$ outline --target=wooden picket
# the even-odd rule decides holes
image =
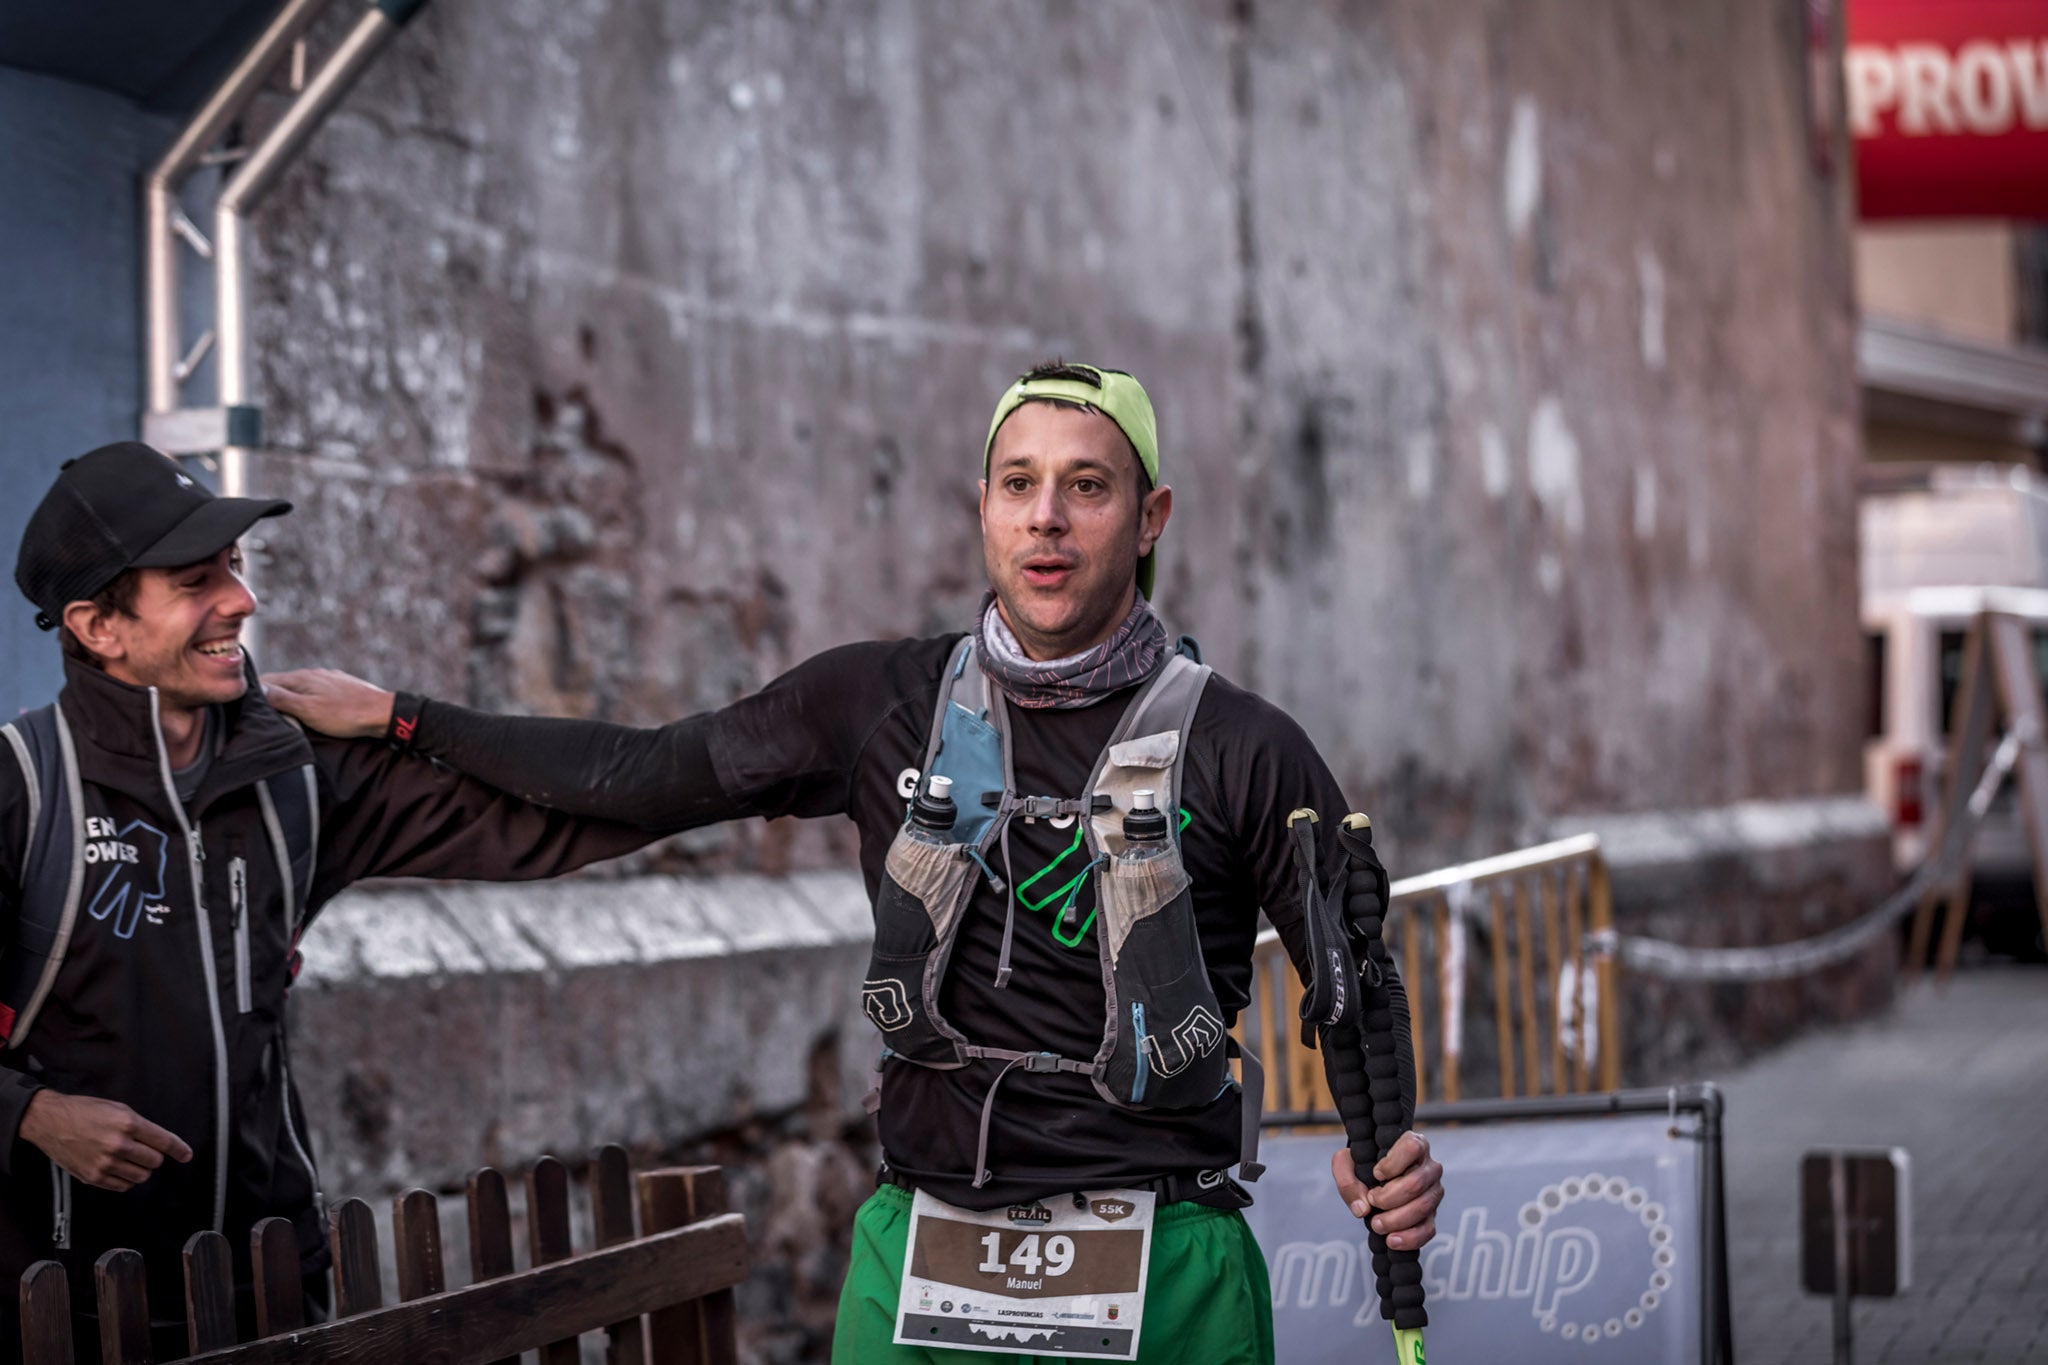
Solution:
[[[599,1151],[590,1176],[595,1244],[601,1249],[633,1241],[635,1235],[633,1179],[627,1154],[618,1145],[608,1145]],[[607,1365],[645,1365],[647,1357],[645,1324],[635,1317],[607,1326]]]
[[[296,1232],[290,1221],[279,1216],[257,1222],[251,1234],[256,1330],[259,1338],[298,1330],[305,1325],[305,1300]]]
[[[250,1232],[257,1338],[238,1345],[231,1247],[215,1232],[196,1233],[183,1248],[188,1347],[193,1365],[376,1365],[423,1359],[442,1365],[490,1365],[536,1349],[544,1365],[575,1365],[582,1333],[603,1331],[611,1365],[734,1365],[738,1358],[733,1293],[748,1271],[744,1219],[728,1212],[722,1172],[716,1167],[655,1170],[637,1176],[640,1233],[634,1231],[636,1184],[623,1149],[607,1146],[592,1163],[590,1181],[596,1246],[579,1254],[572,1245],[569,1169],[548,1156],[526,1176],[530,1268],[515,1268],[506,1184],[501,1173],[484,1167],[468,1183],[472,1284],[448,1290],[437,1199],[420,1189],[394,1200],[393,1247],[401,1302],[384,1307],[375,1220],[361,1200],[344,1200],[330,1212],[336,1321],[306,1328],[296,1232],[285,1219],[266,1219]],[[133,1251],[115,1249],[98,1258],[95,1279],[102,1365],[155,1365],[142,1258]],[[24,1365],[72,1365],[77,1358],[69,1282],[61,1264],[43,1260],[25,1272],[20,1288]]]
[[[527,1208],[526,1213],[531,1264],[539,1266],[563,1260],[572,1254],[568,1170],[554,1157],[542,1157],[526,1175]],[[544,1344],[539,1354],[540,1365],[579,1365],[580,1349],[575,1337]]]

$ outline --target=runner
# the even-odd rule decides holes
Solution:
[[[1153,409],[1140,383],[1120,371],[1052,362],[1005,390],[984,443],[981,519],[989,590],[971,632],[829,649],[736,704],[655,729],[487,715],[317,669],[270,679],[273,704],[330,734],[382,735],[538,804],[669,832],[738,817],[851,817],[878,926],[864,1006],[883,1037],[878,1116],[883,1158],[877,1193],[858,1212],[833,1352],[839,1363],[951,1360],[954,1348],[1210,1365],[1273,1360],[1265,1263],[1238,1210],[1251,1201],[1228,1168],[1255,1178],[1257,1079],[1231,1080],[1226,1030],[1248,1003],[1258,911],[1265,909],[1306,980],[1312,959],[1289,814],[1310,809],[1335,822],[1350,807],[1304,732],[1279,709],[1210,672],[1171,638],[1147,600],[1174,494],[1161,483]],[[1400,1251],[1431,1239],[1442,1176],[1421,1135],[1406,1133],[1378,1165],[1369,1194],[1342,1150],[1332,1160],[1340,1197]],[[1367,891],[1343,897],[1347,915],[1383,910],[1386,878],[1365,844]],[[1341,888],[1346,854],[1335,837],[1322,842],[1320,881]],[[1402,1038],[1402,1129],[1413,1116],[1413,1070]]]

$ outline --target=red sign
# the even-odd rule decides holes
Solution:
[[[1941,217],[2048,218],[2048,0],[1850,0],[1847,11],[1846,81],[1851,130],[1856,143],[1862,218]]]

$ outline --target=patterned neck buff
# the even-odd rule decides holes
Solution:
[[[984,596],[977,633],[977,650],[982,668],[1017,705],[1029,709],[1074,709],[1092,704],[1102,697],[1149,678],[1163,659],[1169,644],[1166,629],[1143,594],[1136,595],[1130,612],[1109,639],[1089,650],[1062,659],[1043,661],[1031,659],[1002,619],[992,590]]]

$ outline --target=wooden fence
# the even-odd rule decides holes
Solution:
[[[1476,991],[1491,994],[1495,1029],[1485,1060],[1501,1097],[1572,1093],[1619,1088],[1619,1040],[1613,960],[1585,952],[1586,934],[1613,927],[1607,870],[1595,835],[1584,835],[1393,882],[1385,933],[1408,995],[1419,1099],[1461,1099],[1469,1000]],[[1253,1005],[1242,1027],[1265,1057],[1267,1113],[1335,1113],[1319,1055],[1300,1044],[1298,1018],[1302,986],[1273,930],[1257,940]]]
[[[541,1365],[578,1365],[581,1333],[603,1331],[611,1365],[729,1365],[737,1360],[732,1290],[748,1273],[744,1219],[728,1211],[722,1171],[713,1166],[631,1173],[624,1150],[610,1145],[598,1153],[590,1173],[596,1247],[577,1255],[570,1243],[570,1172],[550,1156],[526,1174],[529,1269],[516,1270],[506,1179],[493,1168],[480,1169],[468,1181],[467,1202],[472,1284],[448,1290],[435,1195],[416,1189],[394,1200],[394,1239],[400,1303],[385,1307],[374,1214],[362,1200],[348,1199],[331,1210],[336,1320],[307,1327],[296,1237],[286,1219],[266,1219],[251,1231],[257,1339],[238,1345],[229,1242],[213,1231],[194,1234],[183,1251],[190,1358],[206,1365],[373,1365],[515,1365],[520,1352],[538,1349]],[[98,1258],[95,1270],[103,1365],[154,1365],[142,1259],[133,1251],[115,1249]],[[74,1365],[68,1279],[58,1263],[44,1260],[24,1273],[21,1294],[25,1365]]]

